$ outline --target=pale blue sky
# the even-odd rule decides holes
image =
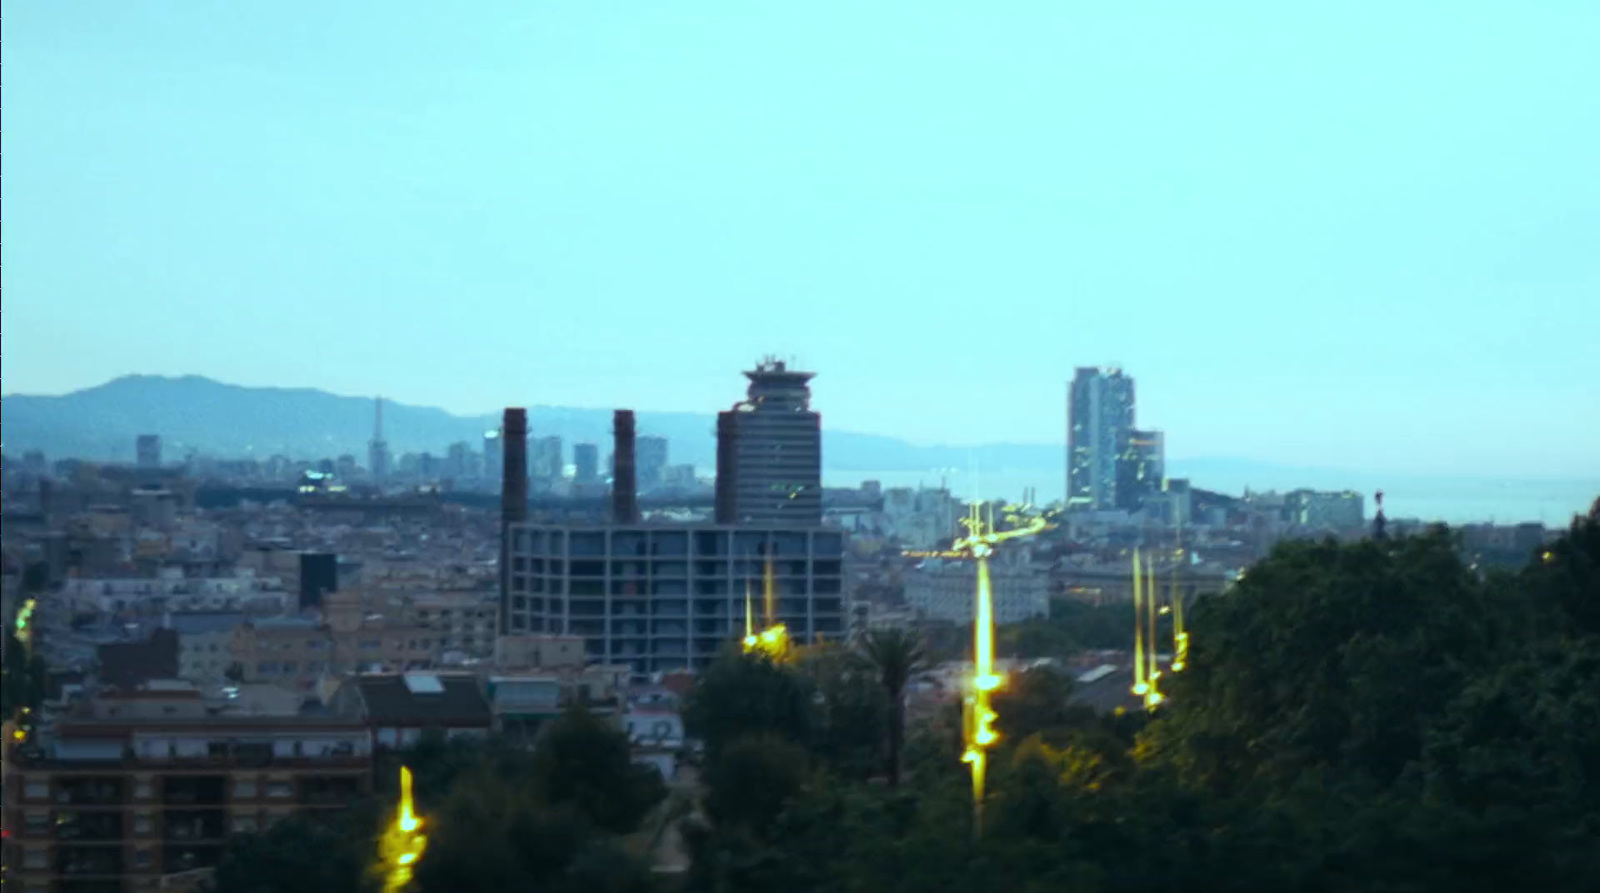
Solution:
[[[1384,470],[1593,475],[1600,461],[1600,2],[1300,3],[561,2],[533,0],[470,3],[15,0],[6,6],[5,391],[51,394],[136,371],[376,394],[468,412],[522,402],[710,412],[740,396],[740,369],[770,350],[817,369],[816,403],[829,426],[933,442],[1060,441],[1065,383],[1075,365],[1119,361],[1138,378],[1140,422],[1167,429],[1170,453]]]

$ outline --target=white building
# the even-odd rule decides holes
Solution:
[[[257,577],[252,571],[244,570],[231,577],[185,578],[180,570],[168,569],[155,578],[75,578],[65,582],[57,598],[76,614],[135,614],[156,615],[168,612],[207,611],[244,611],[253,613],[276,614],[287,610],[292,601],[281,580],[275,577]]]
[[[926,618],[968,624],[973,620],[976,582],[976,563],[971,561],[930,559],[920,563],[904,576],[905,603]],[[995,624],[1018,623],[1028,619],[1049,616],[1049,586],[1047,570],[1023,564],[1012,566],[993,563],[990,572]]]

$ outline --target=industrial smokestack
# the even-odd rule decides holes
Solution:
[[[510,630],[511,548],[511,525],[526,521],[528,506],[527,453],[527,425],[526,410],[522,408],[507,408],[504,412],[501,439],[503,443],[502,480],[502,518],[499,562],[500,594],[499,629],[504,636]]]
[[[507,524],[525,521],[527,517],[528,493],[527,462],[527,436],[528,432],[526,410],[522,408],[507,408],[504,413],[503,424],[503,452],[502,521]]]
[[[632,524],[638,521],[636,460],[635,449],[635,419],[632,410],[619,409],[614,412],[613,482],[612,486],[613,520],[619,524]]]
[[[736,524],[736,471],[737,421],[734,411],[719,412],[717,427],[717,459],[715,489],[714,520],[719,524]]]

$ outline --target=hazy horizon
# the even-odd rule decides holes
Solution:
[[[1478,3],[1441,13],[1377,3],[1265,10],[1257,4],[1081,9],[1028,1],[992,11],[947,4],[536,7],[496,0],[466,16],[423,4],[250,4],[176,8],[95,0],[72,6],[24,0],[10,8],[11,228],[7,386],[13,394],[53,394],[96,385],[127,370],[399,399],[475,416],[511,404],[712,412],[740,397],[743,370],[770,351],[816,371],[814,403],[831,429],[890,435],[918,444],[1061,443],[1072,367],[1119,362],[1138,382],[1139,424],[1164,430],[1174,457],[1242,457],[1289,466],[1511,477],[1594,477],[1600,470],[1600,254],[1600,64],[1597,5]]]

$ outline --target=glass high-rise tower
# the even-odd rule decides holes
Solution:
[[[1134,379],[1114,367],[1078,367],[1068,389],[1067,456],[1067,504],[1070,510],[1109,510],[1118,507],[1118,459],[1126,450],[1134,428],[1135,408]]]

